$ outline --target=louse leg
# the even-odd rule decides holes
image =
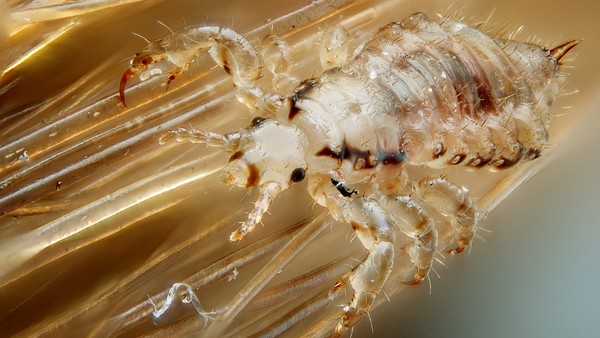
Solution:
[[[349,57],[349,45],[348,47],[349,36],[346,30],[340,26],[335,26],[326,31],[323,37],[322,43],[321,43],[319,56],[322,69],[325,70],[336,67],[342,67],[347,61]]]
[[[412,244],[403,249],[404,253],[409,256],[412,263],[412,278],[404,284],[418,284],[428,275],[437,246],[437,234],[432,221],[425,213],[420,206],[409,197],[394,197],[377,194],[376,197],[357,197],[353,194],[343,194],[333,180],[325,175],[316,175],[309,178],[310,193],[317,203],[327,207],[337,220],[351,224],[362,244],[370,252],[365,260],[345,277],[354,290],[352,302],[344,307],[344,314],[336,328],[335,334],[340,335],[368,313],[376,297],[380,292],[391,273],[394,262],[396,234],[400,232],[413,240]],[[339,281],[334,288],[342,286],[345,281]]]
[[[396,197],[396,198],[386,196],[380,199],[379,203],[385,210],[393,225],[405,235],[413,240],[413,243],[404,248],[405,254],[410,258],[414,271],[412,279],[402,283],[410,285],[418,284],[426,278],[431,268],[433,260],[437,247],[437,232],[434,226],[434,222],[425,212],[418,203],[408,196]]]
[[[395,233],[384,210],[375,199],[366,197],[356,197],[354,193],[348,195],[354,197],[345,197],[336,187],[328,175],[319,174],[309,176],[309,191],[314,200],[319,204],[327,208],[332,216],[338,221],[351,224],[362,244],[369,252],[366,259],[334,285],[334,290],[339,288],[348,281],[354,291],[351,303],[344,306],[344,314],[335,328],[335,335],[340,336],[350,327],[360,320],[368,312],[391,272],[394,260],[394,239]]]
[[[446,179],[441,178],[428,178],[420,180],[415,187],[417,195],[426,203],[450,219],[450,223],[454,232],[453,238],[457,241],[457,247],[447,252],[453,255],[464,251],[471,243],[475,235],[477,222],[479,221],[480,216],[478,211],[466,188],[452,183]]]
[[[365,197],[351,199],[342,206],[344,218],[352,225],[363,245],[367,248],[369,252],[365,260],[352,271],[347,278],[354,291],[352,302],[344,307],[344,314],[335,329],[335,335],[341,335],[366,315],[371,308],[377,296],[391,273],[394,261],[394,242],[395,234],[385,210],[375,200]]]
[[[121,101],[125,106],[125,88],[128,80],[140,74],[156,63],[163,61],[170,63],[174,69],[166,82],[171,82],[200,54],[208,51],[217,64],[221,66],[231,77],[234,85],[237,99],[253,110],[260,110],[273,111],[282,105],[283,99],[278,95],[266,93],[258,87],[258,81],[261,76],[262,62],[259,55],[247,40],[232,29],[215,26],[191,26],[171,34],[164,38],[150,44],[133,58],[130,65],[123,75],[120,82],[119,91]]]
[[[272,84],[274,91],[283,96],[293,91],[299,82],[298,80],[289,74],[289,68],[291,64],[289,53],[290,48],[286,41],[275,35],[270,35],[262,41],[259,50],[260,55],[266,68],[272,73]]]

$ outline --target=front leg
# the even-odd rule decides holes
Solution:
[[[132,58],[130,65],[123,74],[119,86],[119,94],[121,101],[125,107],[125,91],[127,82],[132,78],[138,76],[143,81],[154,75],[162,74],[162,66],[172,69],[167,81],[167,86],[172,82],[201,54],[208,52],[215,62],[225,70],[231,77],[235,90],[236,98],[253,111],[259,112],[263,115],[273,116],[278,109],[288,110],[284,97],[273,93],[263,91],[259,86],[263,64],[260,56],[246,38],[229,28],[214,26],[190,26],[149,44]]]

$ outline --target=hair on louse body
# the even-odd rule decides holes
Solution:
[[[175,68],[166,83],[173,81],[200,52],[207,51],[232,78],[237,98],[258,114],[247,128],[224,135],[200,130],[177,129],[168,132],[160,142],[172,139],[220,147],[231,153],[225,182],[242,187],[259,187],[259,197],[245,222],[229,238],[237,242],[254,229],[276,196],[292,184],[308,179],[308,190],[316,203],[326,208],[334,219],[352,225],[358,238],[369,252],[365,260],[332,286],[332,293],[348,283],[354,291],[352,302],[344,307],[334,334],[341,334],[368,312],[391,272],[396,254],[408,256],[412,265],[404,272],[404,284],[417,284],[427,277],[440,241],[455,255],[470,245],[482,216],[466,188],[443,177],[409,177],[405,168],[411,166],[485,168],[502,170],[539,157],[547,140],[552,106],[559,93],[559,62],[580,40],[571,41],[552,49],[491,37],[456,20],[417,13],[400,22],[393,22],[382,28],[352,57],[348,57],[347,33],[337,26],[324,35],[320,56],[324,71],[320,76],[300,82],[291,93],[266,92],[258,84],[263,66],[272,72],[275,91],[293,87],[293,79],[285,74],[290,62],[284,42],[273,36],[265,47],[272,49],[274,56],[260,56],[246,39],[230,29],[213,26],[190,27],[152,43],[135,56],[121,79],[119,90],[123,105],[126,82],[131,78],[149,71],[159,62],[171,63]],[[393,245],[401,241],[410,243],[398,248]]]

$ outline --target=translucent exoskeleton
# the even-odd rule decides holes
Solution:
[[[308,179],[308,191],[316,203],[326,208],[333,218],[352,226],[368,253],[364,261],[331,288],[350,285],[354,293],[352,301],[344,306],[334,333],[340,335],[368,313],[387,280],[398,254],[408,256],[412,265],[402,282],[416,285],[428,277],[437,247],[450,247],[449,254],[461,253],[471,244],[482,216],[467,189],[443,177],[413,177],[406,169],[421,166],[437,168],[460,166],[466,169],[502,170],[538,158],[548,137],[552,106],[559,92],[558,74],[563,56],[580,41],[574,40],[550,49],[531,44],[495,38],[465,24],[442,16],[417,13],[402,21],[388,24],[358,51],[350,52],[347,33],[339,27],[331,28],[323,38],[320,57],[324,71],[320,76],[297,83],[285,73],[289,62],[285,42],[275,37],[268,37],[269,58],[262,57],[245,38],[231,29],[213,26],[189,27],[150,44],[135,56],[121,79],[119,91],[124,105],[126,82],[139,74],[142,79],[151,76],[155,64],[166,61],[176,68],[167,79],[172,82],[199,53],[207,52],[232,78],[237,98],[254,112],[255,117],[247,128],[224,135],[206,131],[181,128],[167,132],[159,142],[175,140],[221,147],[230,154],[226,182],[241,187],[259,189],[259,197],[247,219],[229,238],[239,242],[259,224],[275,198],[293,184]],[[264,67],[273,74],[275,92],[264,91],[258,84]],[[409,241],[399,249],[395,244]],[[296,87],[289,93],[281,92]]]

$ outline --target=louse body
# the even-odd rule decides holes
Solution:
[[[239,241],[259,223],[275,197],[291,185],[307,178],[310,195],[337,220],[351,225],[369,253],[364,261],[332,287],[337,289],[347,283],[355,290],[352,302],[345,306],[335,333],[342,333],[368,312],[391,272],[397,255],[407,255],[412,263],[404,283],[419,284],[429,273],[439,241],[443,241],[453,254],[461,252],[471,243],[481,217],[466,188],[455,184],[443,177],[408,177],[406,167],[424,165],[436,168],[454,166],[500,170],[539,157],[548,138],[552,105],[559,92],[558,72],[561,58],[580,41],[572,41],[550,50],[534,45],[493,38],[458,21],[417,13],[402,21],[386,25],[352,58],[346,62],[347,50],[344,31],[333,29],[325,35],[321,57],[322,65],[332,66],[319,77],[301,82],[291,94],[267,93],[257,86],[263,64],[274,73],[286,71],[288,63],[285,44],[276,38],[272,39],[277,56],[264,61],[245,39],[230,29],[215,27],[191,27],[151,44],[134,58],[121,80],[120,91],[122,101],[127,80],[164,61],[176,66],[168,81],[172,81],[199,52],[207,51],[232,77],[238,99],[260,115],[244,130],[224,135],[198,130],[177,129],[169,132],[160,141],[175,139],[225,148],[231,155],[227,171],[227,182],[242,187],[258,187],[259,198],[248,218],[229,239]]]

